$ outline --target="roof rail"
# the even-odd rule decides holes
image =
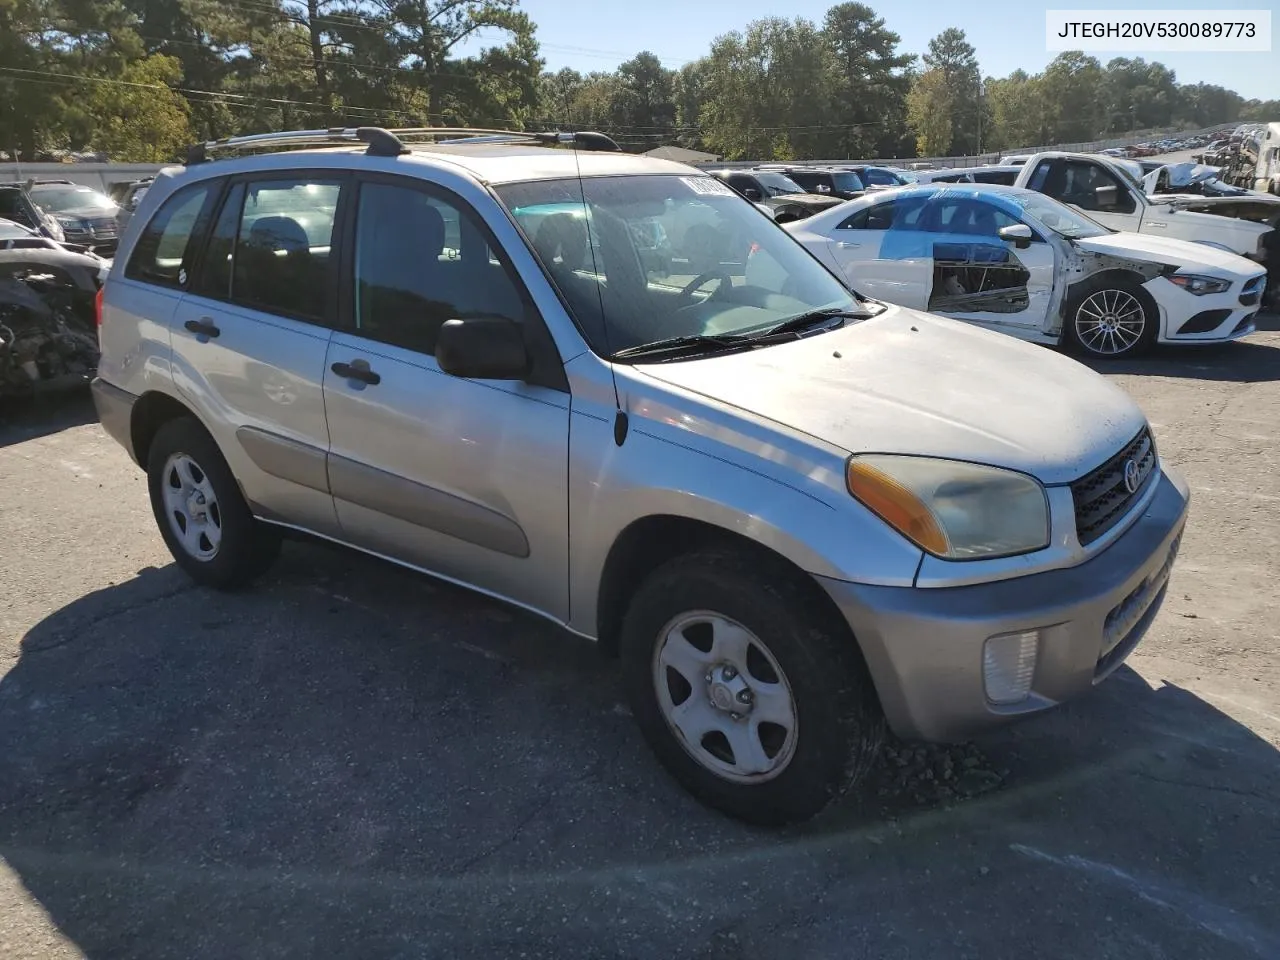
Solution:
[[[193,145],[187,149],[186,164],[192,165],[209,161],[214,154],[277,149],[298,149],[363,142],[368,144],[366,156],[396,156],[410,152],[405,142],[425,139],[443,144],[488,143],[524,143],[569,144],[584,150],[621,152],[621,148],[608,136],[595,132],[530,132],[492,129],[453,127],[385,128],[367,127],[301,130],[230,137]]]

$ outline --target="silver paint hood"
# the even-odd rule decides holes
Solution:
[[[755,350],[678,362],[635,365],[636,372],[800,431],[848,451],[927,455],[1002,466],[1031,474],[1049,485],[1076,479],[1118,452],[1145,424],[1144,414],[1126,392],[1084,365],[1050,349],[951,320],[891,305],[882,315],[837,330]]]

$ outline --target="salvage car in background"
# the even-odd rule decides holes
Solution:
[[[1148,196],[1142,183],[1141,166],[1132,161],[1115,160],[1095,154],[1059,152],[1044,152],[1035,155],[1024,164],[1014,185],[1037,191],[1084,211],[1090,218],[1113,229],[1190,241],[1235,253],[1263,263],[1267,255],[1262,239],[1272,228],[1267,225],[1229,217],[1211,215],[1182,209],[1174,202]]]
[[[38,179],[26,181],[27,196],[45,213],[57,221],[67,242],[83,246],[105,256],[113,255],[118,242],[119,230],[116,218],[119,208],[115,202],[98,190],[66,180]]]
[[[96,296],[112,263],[94,255],[74,251],[19,224],[0,219],[0,399],[75,386],[87,386],[97,366]]]
[[[794,237],[846,279],[851,288],[867,296],[977,324],[1043,344],[1065,343],[1088,355],[1112,358],[1135,356],[1154,343],[1221,342],[1252,332],[1266,276],[1256,263],[1228,252],[1181,241],[1111,230],[1071,208],[1032,190],[984,184],[914,186],[854,201],[788,228]]]
[[[839,197],[806,192],[804,187],[777,170],[753,169],[722,169],[705,171],[754,203],[768,209],[772,218],[781,224],[806,218],[819,211],[833,207],[842,202]]]

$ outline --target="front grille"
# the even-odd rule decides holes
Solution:
[[[1085,546],[1101,537],[1121,520],[1155,475],[1156,451],[1154,439],[1145,426],[1122,450],[1099,467],[1071,484],[1075,513],[1077,535],[1080,543]]]
[[[115,238],[117,231],[117,225],[114,218],[98,218],[90,221],[90,226],[97,237],[102,238]]]

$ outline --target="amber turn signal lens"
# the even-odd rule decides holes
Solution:
[[[913,543],[936,555],[946,555],[950,548],[949,541],[931,512],[916,495],[884,472],[866,463],[854,460],[849,463],[847,471],[847,484],[852,495]]]

